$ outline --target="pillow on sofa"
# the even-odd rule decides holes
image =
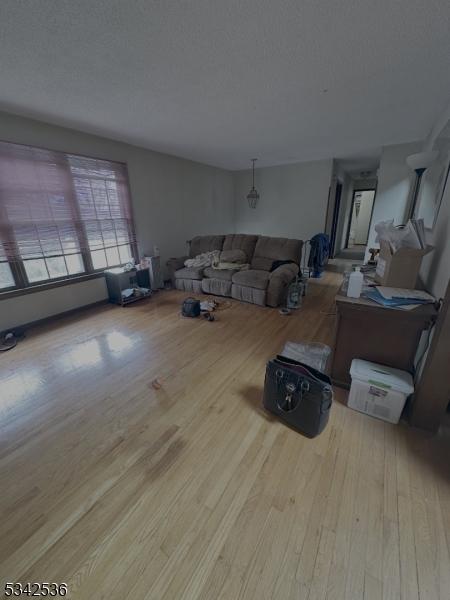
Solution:
[[[240,249],[236,249],[234,250],[225,250],[221,251],[220,256],[220,262],[229,263],[246,263],[247,259],[246,255],[244,251]]]

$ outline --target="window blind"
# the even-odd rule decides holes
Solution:
[[[16,282],[19,288],[40,281],[65,277],[124,263],[133,258],[136,241],[134,231],[126,165],[121,163],[69,154],[0,141],[0,262],[16,265],[12,270],[21,281]]]
[[[135,241],[128,184],[127,170],[124,164],[69,155],[68,157],[79,214],[85,234],[85,242],[91,255],[94,268],[100,268],[112,264],[117,264],[128,261],[132,257],[131,248]]]

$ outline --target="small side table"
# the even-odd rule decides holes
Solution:
[[[134,269],[127,271],[122,267],[115,267],[104,271],[105,278],[110,302],[123,306],[127,305],[141,299],[151,296],[150,277],[148,268],[144,269]],[[123,296],[122,291],[131,288],[145,288],[149,290],[147,294],[134,295],[127,298]]]

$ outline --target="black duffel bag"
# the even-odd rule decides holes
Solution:
[[[279,417],[288,424],[308,437],[314,437],[321,433],[327,424],[332,400],[332,390],[331,381],[328,376],[305,364],[282,356],[277,356],[277,358],[269,361],[266,368],[263,403],[265,408]]]
[[[182,316],[187,317],[198,317],[201,312],[200,301],[193,298],[187,298],[183,301],[181,310]]]

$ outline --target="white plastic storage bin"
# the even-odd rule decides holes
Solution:
[[[414,390],[413,381],[411,375],[404,371],[359,359],[353,359],[350,371],[352,382],[347,405],[351,408],[391,423],[398,423],[407,398]]]

